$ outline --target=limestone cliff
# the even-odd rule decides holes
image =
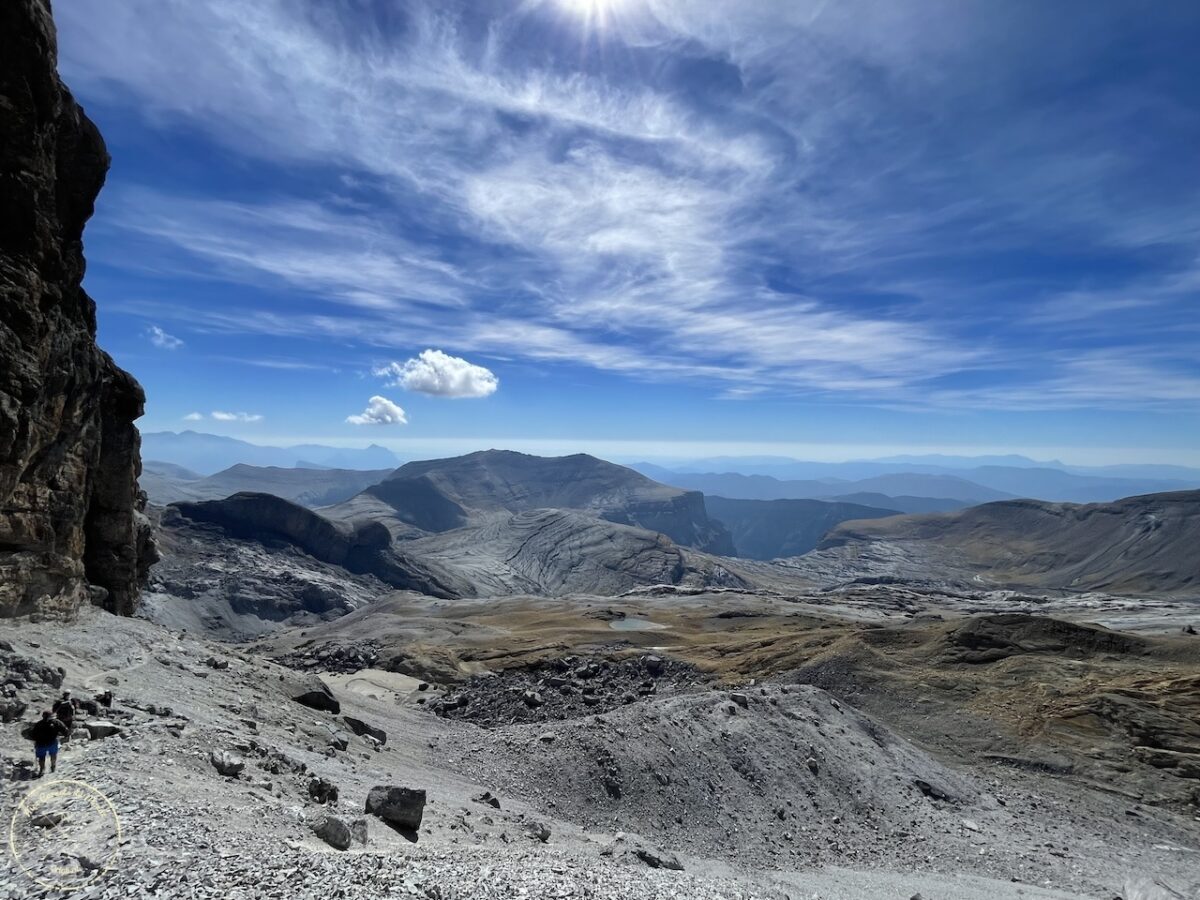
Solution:
[[[129,614],[136,607],[141,579],[154,556],[149,524],[139,511],[140,437],[133,421],[143,413],[144,396],[140,385],[96,345],[95,303],[80,287],[84,272],[82,232],[107,172],[109,157],[100,134],[59,79],[56,70],[56,38],[48,0],[6,0],[0,6],[0,615],[69,614],[88,597],[115,612]]]

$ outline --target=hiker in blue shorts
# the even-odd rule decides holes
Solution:
[[[28,731],[28,736],[34,743],[38,767],[37,777],[42,777],[45,772],[46,757],[49,756],[51,773],[55,772],[59,747],[59,739],[66,736],[68,732],[66,727],[61,721],[54,717],[52,711],[43,711],[41,720],[35,723]]]

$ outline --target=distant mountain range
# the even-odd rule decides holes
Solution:
[[[241,491],[221,500],[184,500],[160,514],[174,541],[202,539],[203,529],[184,532],[186,520],[218,526],[230,535],[279,549],[281,542],[325,564],[439,597],[475,597],[582,592],[614,594],[649,585],[780,589],[878,579],[949,583],[962,589],[991,588],[1094,590],[1139,594],[1168,594],[1197,589],[1196,546],[1200,546],[1200,491],[1139,496],[1107,504],[1081,505],[1017,499],[922,515],[904,515],[895,507],[810,499],[751,500],[713,496],[656,482],[633,470],[585,455],[546,458],[505,451],[485,451],[460,457],[410,463],[397,469],[366,472],[237,466],[216,475],[191,479],[192,490],[264,487],[312,502],[321,492],[349,492],[363,481],[373,481],[348,499],[314,510],[269,493]],[[859,480],[890,487],[908,478],[925,488],[982,488],[952,476],[911,473]],[[168,479],[195,474],[150,463],[149,474]],[[765,476],[724,476],[750,485],[787,484]],[[904,495],[910,504],[959,502]],[[846,483],[813,482],[825,489],[845,489]]]
[[[391,474],[392,468],[371,470],[264,467],[238,464],[207,477],[172,464],[149,460],[144,463],[140,484],[152,504],[161,505],[182,501],[221,499],[240,492],[254,492],[267,493],[309,507],[319,507],[343,502]]]
[[[905,496],[917,501],[924,499],[952,501],[962,505],[1008,498],[1014,496],[953,475],[913,473],[879,475],[854,481],[835,479],[784,480],[761,474],[676,472],[641,462],[633,467],[638,471],[660,482],[699,491],[709,496],[721,496],[733,499],[775,500],[780,499],[831,499],[866,493],[887,497],[886,508],[899,509],[901,505],[891,502],[892,496]]]
[[[785,457],[716,457],[657,464],[663,469],[679,472],[760,474],[786,480],[827,479],[855,480],[885,474],[908,472],[956,475],[978,481],[965,471],[998,467],[1008,469],[1047,469],[1085,477],[1138,480],[1161,484],[1185,482],[1200,487],[1200,468],[1152,464],[1130,464],[1099,466],[1068,465],[1057,460],[1039,461],[1019,455],[960,456],[931,454],[927,455],[905,455],[841,462],[824,462],[806,461]]]
[[[841,495],[824,498],[826,502],[846,503],[878,508],[894,509],[906,514],[911,513],[946,512],[962,508],[971,504],[965,501],[943,498],[937,498],[896,495],[892,496],[868,491]]]
[[[920,457],[901,457],[894,461],[867,461],[840,463],[815,463],[753,459],[745,464],[731,457],[702,461],[683,468],[669,469],[647,463],[634,464],[635,469],[662,482],[727,497],[749,499],[847,498],[866,491],[891,497],[927,498],[959,501],[966,504],[1021,497],[1068,502],[1106,502],[1129,496],[1200,488],[1200,471],[1181,467],[1141,466],[1118,466],[1090,469],[1078,467],[1068,470],[1016,457],[1020,464],[959,466],[969,458],[936,458],[956,463],[949,466],[910,461]],[[903,508],[900,502],[886,502],[889,508]],[[738,470],[718,467],[740,465]],[[715,466],[704,471],[702,465]]]
[[[142,458],[181,466],[202,476],[211,475],[238,464],[259,466],[349,469],[394,469],[402,462],[395,454],[383,447],[373,444],[365,448],[343,448],[312,444],[304,444],[286,447],[261,446],[233,438],[187,430],[182,432],[150,432],[142,434]]]
[[[732,499],[821,499],[836,502],[854,502],[906,512],[938,511],[951,501],[964,505],[1021,497],[1070,502],[1105,502],[1129,496],[1200,488],[1200,469],[1165,465],[1070,466],[1056,460],[1040,461],[1017,455],[982,456],[904,455],[836,463],[803,461],[784,457],[718,457],[677,462],[669,466],[637,462],[630,467],[661,483]],[[238,439],[192,431],[143,433],[142,459],[155,461],[155,476],[165,475],[164,463],[180,467],[199,477],[212,476],[239,464],[261,467],[360,470],[395,469],[402,461],[385,447],[343,448],[313,444],[279,447],[258,445]]]

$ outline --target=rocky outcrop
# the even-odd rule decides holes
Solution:
[[[88,598],[117,613],[130,614],[137,604],[140,582],[153,558],[149,524],[141,514],[138,487],[140,438],[133,421],[143,413],[144,395],[138,383],[96,346],[95,304],[80,286],[84,272],[82,234],[110,162],[101,136],[56,75],[56,37],[46,0],[9,0],[0,6],[0,269],[0,615],[69,614]]]
[[[387,528],[380,523],[368,522],[355,527],[329,520],[313,511],[269,494],[241,492],[223,500],[174,503],[167,511],[193,521],[213,524],[232,537],[265,543],[282,542],[292,545],[315,559],[338,566],[357,574],[371,574],[392,587],[414,590],[436,597],[452,597],[458,595],[445,584],[445,578],[407,555],[396,552]]]

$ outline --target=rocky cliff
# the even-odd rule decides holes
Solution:
[[[133,421],[143,413],[144,394],[137,382],[96,346],[95,304],[81,287],[85,266],[81,238],[110,162],[101,136],[57,76],[55,33],[48,0],[6,0],[0,7],[0,268],[0,615],[69,614],[86,598],[126,615],[136,607],[140,581],[153,557],[149,525],[139,510],[140,437]]]
[[[235,538],[269,544],[290,545],[320,561],[342,567],[351,573],[372,575],[391,586],[443,598],[456,597],[456,592],[447,585],[448,578],[408,555],[396,551],[389,530],[378,522],[368,522],[352,527],[345,523],[332,521],[309,509],[270,494],[242,492],[222,500],[177,503],[169,506],[163,522],[168,524],[175,513],[196,523],[210,523]]]

